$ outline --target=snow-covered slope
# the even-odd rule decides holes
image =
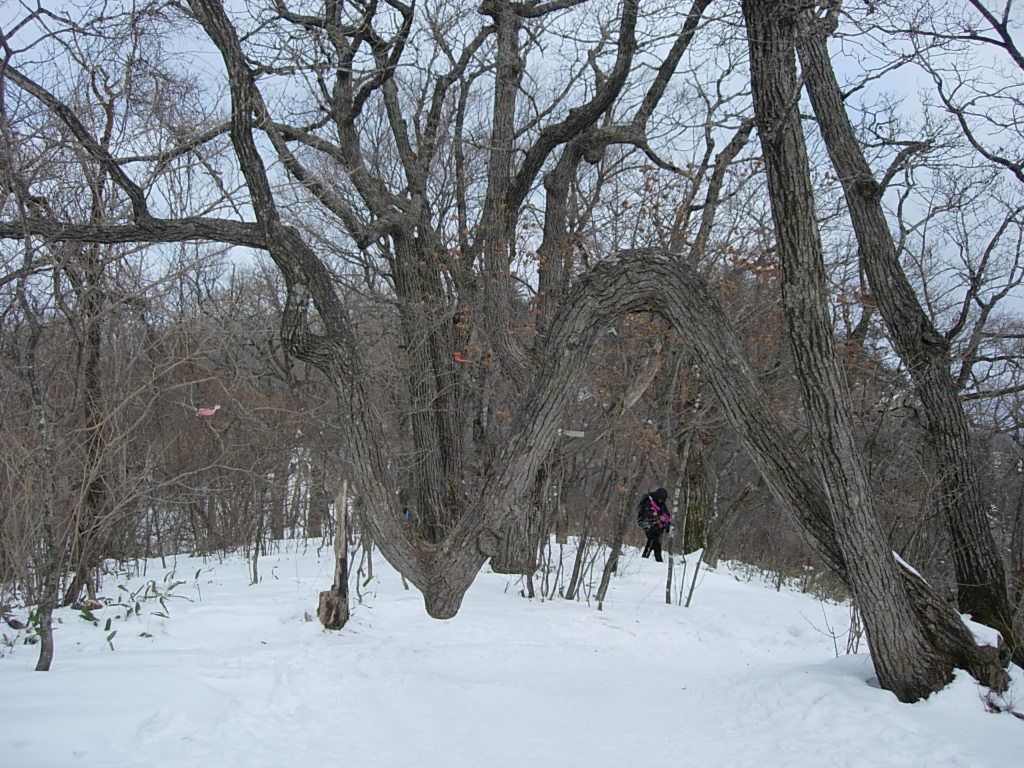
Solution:
[[[94,611],[95,624],[68,610],[59,612],[53,671],[34,673],[37,647],[15,644],[0,658],[0,765],[23,768],[187,768],[318,768],[322,766],[478,768],[673,766],[752,768],[925,766],[929,768],[1018,768],[1024,764],[1024,721],[986,711],[983,694],[965,673],[930,700],[907,706],[871,684],[871,660],[865,655],[835,657],[849,618],[846,606],[823,605],[804,595],[739,581],[727,568],[702,573],[690,609],[663,603],[665,565],[628,556],[601,611],[582,602],[524,600],[510,577],[483,572],[454,620],[442,622],[427,618],[420,599],[381,560],[346,629],[325,633],[314,617],[317,593],[331,582],[330,552],[317,556],[316,542],[292,542],[260,560],[261,583],[251,586],[247,563],[242,558],[150,562],[145,575],[106,583],[106,596],[124,603]],[[1024,700],[1024,673],[1014,667],[1015,693]]]

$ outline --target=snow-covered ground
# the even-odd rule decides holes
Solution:
[[[330,552],[317,556],[315,543],[295,542],[260,560],[261,582],[253,587],[243,558],[149,562],[146,575],[107,583],[104,595],[125,604],[94,611],[95,624],[71,610],[60,611],[52,672],[35,673],[37,646],[3,647],[0,662],[0,765],[21,768],[187,768],[305,768],[315,766],[482,768],[673,766],[780,768],[908,767],[1019,768],[1024,764],[1024,720],[987,712],[981,690],[965,673],[929,700],[908,706],[870,684],[872,669],[867,655],[837,657],[834,633],[846,630],[848,611],[799,594],[741,581],[726,568],[702,573],[690,609],[663,603],[665,565],[629,555],[600,612],[587,603],[522,599],[512,578],[484,572],[470,591],[457,618],[443,622],[427,618],[421,601],[378,556],[374,578],[344,631],[324,632],[314,617],[317,593],[331,582]],[[1016,666],[1009,700],[1024,710],[1024,675]],[[137,600],[142,613],[124,617]]]

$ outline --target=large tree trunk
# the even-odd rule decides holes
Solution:
[[[913,609],[872,504],[867,479],[855,439],[846,381],[837,359],[826,300],[827,292],[823,250],[817,224],[809,164],[797,106],[799,94],[793,36],[798,3],[761,0],[744,0],[743,9],[747,27],[754,104],[765,161],[781,265],[783,303],[795,364],[810,428],[814,461],[823,481],[836,540],[847,566],[847,583],[863,616],[874,665],[881,685],[903,701],[914,701],[942,688],[951,678],[950,664],[934,650]]]
[[[825,143],[843,188],[873,297],[888,327],[893,344],[910,373],[924,408],[930,445],[934,452],[939,482],[938,502],[949,536],[961,611],[998,630],[1014,653],[1015,662],[1024,665],[1024,648],[1019,648],[1012,629],[1012,611],[1008,599],[1005,569],[986,517],[976,463],[971,451],[969,428],[951,371],[950,344],[929,320],[901,266],[881,204],[883,190],[875,180],[851,125],[826,47],[832,20],[819,20],[808,13],[801,20],[797,46],[808,91]]]

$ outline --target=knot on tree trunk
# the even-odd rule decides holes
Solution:
[[[499,533],[493,530],[485,528],[481,530],[477,537],[477,547],[480,553],[488,557],[494,557],[500,553],[501,537]]]

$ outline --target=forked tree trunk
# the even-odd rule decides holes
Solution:
[[[797,48],[811,102],[823,137],[843,189],[860,250],[860,257],[872,290],[872,297],[889,329],[894,346],[911,375],[926,418],[929,444],[935,456],[939,482],[938,504],[949,536],[951,557],[954,564],[960,610],[1001,633],[1019,664],[1024,665],[1024,648],[1019,648],[1012,628],[1013,614],[1008,597],[1006,572],[987,519],[976,462],[971,452],[969,427],[951,371],[950,344],[928,318],[900,264],[896,249],[880,202],[883,190],[873,176],[847,115],[843,97],[827,52],[827,38],[832,24],[806,13],[798,22]]]
[[[853,436],[852,415],[843,374],[836,357],[827,307],[823,248],[817,226],[809,164],[798,108],[799,94],[793,38],[800,3],[793,1],[744,0],[755,110],[764,155],[782,271],[783,300],[790,340],[812,436],[815,462],[823,480],[831,526],[846,567],[846,581],[863,616],[873,660],[880,683],[903,701],[918,700],[943,687],[951,678],[951,662],[935,647],[924,622],[912,607],[911,599],[873,508],[862,461]]]
[[[431,549],[406,550],[400,535],[388,535],[400,525],[398,515],[381,506],[367,516],[378,542],[392,563],[422,590],[428,613],[437,618],[451,618],[485,560],[497,551],[498,535],[517,508],[511,501],[523,495],[540,462],[549,453],[557,436],[556,429],[584,378],[588,355],[606,328],[625,312],[648,311],[653,305],[692,348],[698,368],[715,393],[731,426],[736,429],[779,503],[792,513],[816,553],[853,589],[854,581],[847,561],[878,555],[882,540],[868,542],[867,554],[860,552],[861,532],[847,521],[837,530],[830,510],[832,502],[820,480],[820,475],[768,408],[766,399],[717,298],[699,275],[673,254],[656,250],[627,251],[594,267],[581,281],[554,320],[545,354],[507,439],[492,464],[497,474],[488,481],[484,495],[491,500],[480,517],[464,517],[441,546]],[[904,590],[913,614],[898,613],[875,634],[873,647],[888,673],[896,666],[898,681],[880,677],[902,699],[918,698],[943,687],[955,667],[966,669],[982,683],[1001,691],[1007,684],[1004,659],[996,649],[978,647],[954,608],[942,602],[920,579],[907,570],[873,560],[860,568],[877,569],[886,590]],[[919,644],[925,636],[925,667],[901,639],[907,625]],[[362,453],[353,451],[353,456],[370,455],[376,449],[366,433]],[[387,496],[381,485],[380,495],[368,494],[371,504]],[[369,483],[375,482],[372,474],[363,470]],[[863,585],[857,599],[866,599]],[[840,544],[839,535],[853,537]],[[886,549],[881,557],[893,559]]]

